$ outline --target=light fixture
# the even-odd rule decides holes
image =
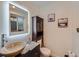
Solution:
[[[12,8],[15,8],[15,6],[12,6]]]

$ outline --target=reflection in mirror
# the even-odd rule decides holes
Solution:
[[[9,15],[10,25],[10,35],[14,35],[21,34],[28,33],[28,11],[26,11],[14,5],[10,4],[9,5],[9,9],[10,17]]]

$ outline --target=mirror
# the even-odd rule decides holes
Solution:
[[[10,35],[14,35],[21,34],[28,33],[28,11],[26,11],[12,4],[9,4],[9,14],[10,26],[9,25],[10,29]]]

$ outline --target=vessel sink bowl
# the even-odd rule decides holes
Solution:
[[[10,42],[6,43],[6,45],[1,49],[0,54],[4,56],[11,57],[13,57],[19,54],[20,52],[21,54],[21,52],[24,48],[25,47],[25,43],[20,41],[16,41],[14,42]]]

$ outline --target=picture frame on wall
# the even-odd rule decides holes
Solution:
[[[62,18],[58,19],[58,27],[63,28],[68,27],[68,18]]]
[[[54,22],[55,20],[55,13],[50,13],[52,14],[48,14],[48,22]]]

